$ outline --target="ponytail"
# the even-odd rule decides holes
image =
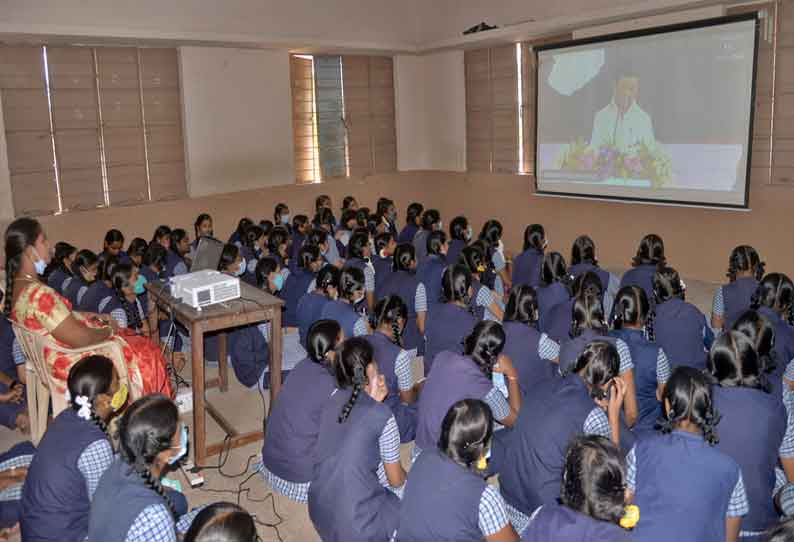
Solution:
[[[390,295],[380,300],[376,305],[370,321],[373,329],[379,329],[384,323],[391,324],[392,342],[401,347],[401,336],[402,332],[399,326],[399,319],[407,320],[407,308],[401,297],[394,295]]]
[[[676,297],[685,301],[685,286],[678,273],[674,268],[670,267],[662,266],[656,272],[653,278],[653,289],[656,303],[660,304]]]
[[[613,344],[604,340],[595,340],[588,343],[573,365],[563,370],[563,376],[567,376],[572,373],[577,373],[590,388],[590,394],[593,399],[600,400],[606,399],[607,393],[602,389],[613,380],[619,374],[620,364],[619,353]]]
[[[342,389],[352,387],[351,396],[345,404],[337,420],[340,424],[346,422],[363,388],[367,383],[366,369],[373,361],[373,350],[371,345],[364,339],[360,337],[353,337],[344,342],[337,351],[336,376],[337,386]]]
[[[92,355],[81,359],[71,367],[67,380],[67,388],[72,409],[79,412],[84,406],[78,403],[78,398],[84,398],[88,400],[89,420],[97,426],[107,436],[107,425],[97,414],[95,408],[95,401],[100,394],[109,394],[113,380],[114,366],[111,360],[104,356]]]
[[[760,257],[757,252],[752,246],[746,245],[741,245],[734,248],[730,253],[728,270],[726,275],[731,282],[735,281],[739,272],[747,272],[752,271],[755,279],[760,282],[764,275],[765,263],[761,261]]]
[[[492,321],[481,321],[475,327],[471,333],[464,340],[464,354],[470,357],[481,370],[489,380],[492,376],[493,367],[502,351],[506,339],[504,331],[500,323]]]
[[[666,385],[663,400],[666,411],[658,425],[663,433],[670,433],[685,421],[689,421],[696,425],[702,432],[707,443],[713,446],[719,442],[716,426],[719,422],[720,417],[715,408],[713,402],[711,387],[705,375],[699,370],[685,366],[678,366],[673,372]]]
[[[42,233],[42,227],[38,221],[31,218],[23,217],[12,222],[8,227],[5,234],[6,280],[6,285],[3,311],[6,316],[10,315],[13,304],[15,275],[19,272],[25,249],[29,246],[34,246],[38,238]]]

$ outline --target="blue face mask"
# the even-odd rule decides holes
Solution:
[[[139,274],[138,278],[134,286],[134,293],[139,296],[145,292],[145,285],[147,282],[146,276]]]
[[[178,453],[168,459],[168,464],[173,465],[180,461],[184,457],[187,455],[188,447],[188,431],[187,426],[183,424],[181,428],[180,443],[180,447]]]
[[[33,261],[35,269],[37,275],[43,275],[46,269],[47,265],[39,256],[36,250],[34,249],[37,259]]]
[[[285,282],[284,277],[281,273],[277,273],[274,279],[274,287],[275,291],[280,291],[283,287]]]
[[[236,276],[241,276],[245,273],[246,269],[246,264],[245,259],[242,259],[235,273]]]

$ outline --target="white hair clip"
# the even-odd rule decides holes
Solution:
[[[91,419],[91,402],[87,396],[77,396],[74,403],[80,406],[80,408],[77,413],[78,417],[88,421]]]

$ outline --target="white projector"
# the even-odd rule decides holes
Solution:
[[[203,270],[171,278],[171,290],[172,296],[197,309],[217,303],[238,299],[241,295],[239,278],[227,275],[214,270]]]

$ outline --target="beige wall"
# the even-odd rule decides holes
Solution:
[[[8,162],[6,137],[3,117],[2,98],[0,94],[0,221],[12,217],[14,213],[13,206],[10,177]]]
[[[180,62],[184,117],[184,136],[189,194],[194,197],[292,183],[295,179],[292,128],[289,65],[288,52],[205,47],[180,47]]]

